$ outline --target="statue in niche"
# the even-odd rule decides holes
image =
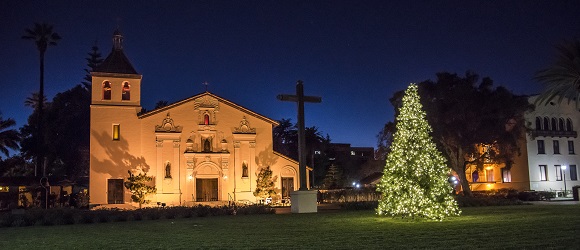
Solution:
[[[243,177],[247,178],[248,176],[248,167],[246,163],[244,162],[242,165],[242,178],[245,178]]]
[[[171,164],[172,163],[168,162],[167,163],[165,166],[165,178],[171,178]]]
[[[204,140],[203,147],[203,152],[211,152],[211,145],[210,138],[208,138]]]

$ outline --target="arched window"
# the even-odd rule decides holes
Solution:
[[[566,130],[569,131],[573,131],[572,122],[570,118],[567,118],[566,125]]]
[[[106,82],[103,82],[102,92],[103,94],[102,99],[105,100],[111,100],[111,85],[109,81],[104,81]]]
[[[564,120],[563,118],[559,118],[558,122],[559,130],[561,131],[565,131],[564,128]]]
[[[126,101],[130,100],[130,84],[128,82],[124,82],[123,84],[122,93],[122,100],[128,100]]]
[[[549,119],[546,117],[544,117],[543,120],[543,130],[549,130]]]
[[[535,124],[535,129],[538,130],[542,130],[541,122],[541,118],[540,117],[536,117]]]
[[[204,125],[209,125],[209,116],[210,115],[206,114],[204,116]]]
[[[557,123],[556,118],[551,118],[551,130],[556,131],[558,127],[557,128]]]

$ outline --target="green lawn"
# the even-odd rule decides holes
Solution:
[[[338,211],[313,214],[247,215],[127,222],[59,226],[10,228],[0,228],[0,249],[183,249],[187,248],[236,249],[258,248],[265,249],[291,248],[296,249],[398,249],[402,248],[439,249],[483,249],[500,248],[523,249],[544,249],[549,248],[580,249],[580,205],[529,205],[524,206],[464,208],[461,216],[449,219],[442,222],[403,220],[376,216],[373,211]]]

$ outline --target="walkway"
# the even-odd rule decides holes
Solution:
[[[335,204],[330,203],[327,203],[323,204],[318,204],[317,209],[319,213],[323,213],[336,212],[340,210],[340,206],[338,204],[334,203]],[[291,207],[277,207],[279,208],[274,208],[276,212],[274,213],[279,214],[290,214],[291,212]]]
[[[548,201],[531,201],[530,203],[534,204],[549,205],[576,205],[580,204],[580,201],[575,201],[571,198],[554,198]]]

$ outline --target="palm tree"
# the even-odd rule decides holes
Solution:
[[[39,93],[37,92],[33,92],[29,98],[28,96],[24,102],[24,104],[25,106],[33,108],[33,109],[39,111],[37,110],[39,103],[38,105],[39,99]],[[43,107],[46,107],[47,102],[47,98],[45,96],[43,102]]]
[[[561,102],[565,98],[567,98],[569,102],[575,99],[577,108],[579,106],[580,94],[580,40],[576,38],[576,40],[556,46],[559,53],[559,55],[555,63],[547,68],[537,72],[534,78],[544,85],[544,89],[536,101],[536,104],[547,104],[555,98],[558,97],[558,102]]]
[[[163,107],[168,106],[168,101],[162,100],[161,100],[157,102],[154,109],[158,109]]]
[[[16,150],[20,148],[18,144],[20,138],[17,130],[13,129],[8,129],[16,124],[14,120],[10,118],[5,120],[2,117],[0,112],[0,150],[4,155],[9,156],[9,152],[8,149]]]
[[[39,96],[37,100],[44,100],[44,63],[45,53],[49,45],[55,46],[57,41],[61,39],[61,38],[57,33],[53,32],[53,26],[45,23],[35,23],[34,28],[30,29],[25,29],[25,35],[22,36],[22,39],[29,40],[33,40],[35,43],[40,55],[39,57],[40,63],[40,79]],[[39,102],[37,107],[38,111],[38,124],[37,131],[39,140],[39,144],[42,149],[44,145],[43,134],[43,101]],[[37,169],[40,169],[43,165],[43,154],[41,149],[37,156]]]

